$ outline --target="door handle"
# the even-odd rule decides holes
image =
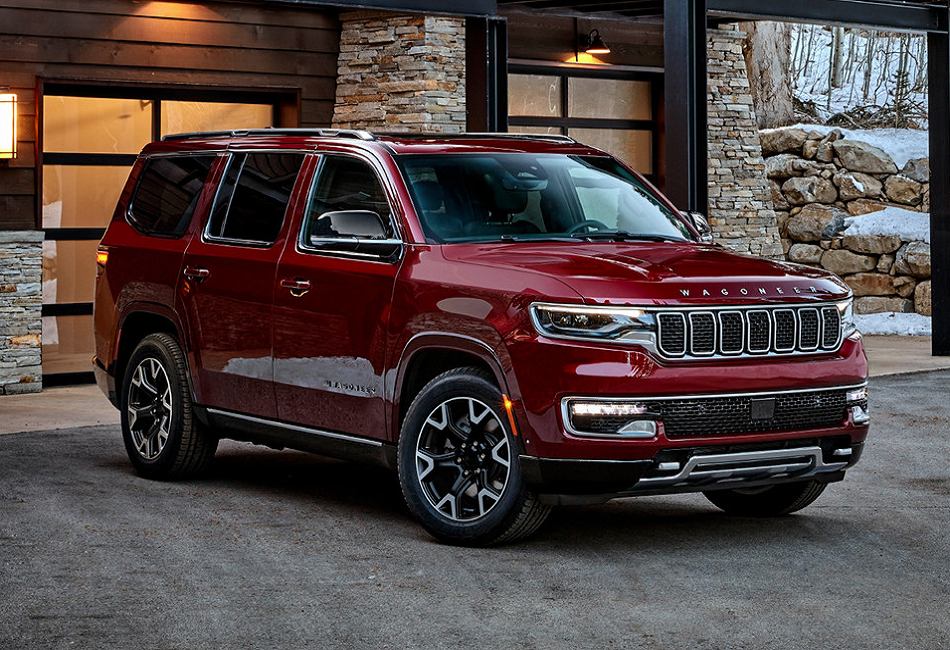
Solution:
[[[307,293],[311,287],[310,281],[300,277],[292,279],[282,279],[279,285],[283,288],[289,289],[291,294],[295,297],[301,297]]]
[[[206,279],[211,275],[210,270],[200,267],[186,266],[183,272],[184,277],[199,283]]]

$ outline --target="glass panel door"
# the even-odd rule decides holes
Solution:
[[[94,352],[91,319],[97,245],[112,217],[119,196],[138,153],[149,142],[169,133],[268,127],[274,125],[275,107],[272,103],[244,103],[164,98],[161,90],[146,91],[129,90],[129,97],[114,88],[100,89],[109,96],[90,96],[90,87],[76,87],[77,93],[51,92],[42,98],[42,223],[46,238],[43,245],[43,364],[45,385],[93,380],[90,363]]]

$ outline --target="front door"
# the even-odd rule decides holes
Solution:
[[[287,235],[292,191],[306,155],[294,152],[235,152],[230,155],[202,236],[194,238],[185,254],[179,289],[185,309],[188,330],[192,336],[196,397],[202,405],[272,418],[277,416],[273,387],[271,319],[277,263]]]
[[[391,204],[374,169],[367,161],[343,155],[326,155],[319,164],[296,244],[288,242],[278,269],[274,317],[274,373],[279,419],[330,431],[385,438],[384,380],[386,332],[393,289],[399,264]],[[372,211],[380,215],[386,232],[382,239],[393,244],[387,251],[379,238],[361,243],[358,234],[335,232],[328,224],[328,214],[348,210]]]

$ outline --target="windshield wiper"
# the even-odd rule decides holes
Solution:
[[[650,241],[665,242],[684,241],[666,235],[650,234],[637,234],[626,231],[613,230],[607,231],[596,231],[585,233],[572,233],[570,236],[576,239],[584,239],[592,241],[600,240],[613,241]]]

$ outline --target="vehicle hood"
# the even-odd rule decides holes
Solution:
[[[571,287],[589,304],[640,305],[730,305],[839,300],[851,294],[849,288],[836,276],[820,269],[734,253],[720,246],[689,243],[600,242],[492,243],[446,245],[442,254],[453,263],[481,265],[500,272],[506,269],[548,274]]]

